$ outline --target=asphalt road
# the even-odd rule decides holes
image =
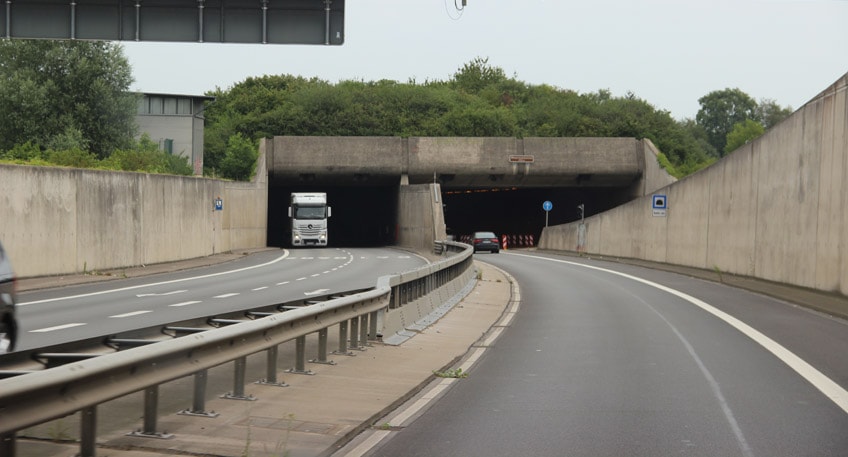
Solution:
[[[225,264],[138,278],[132,278],[20,293],[17,317],[21,328],[18,350],[41,347],[200,317],[286,302],[321,294],[327,294],[372,287],[379,276],[411,270],[427,261],[406,251],[388,248],[359,249],[317,248],[309,249],[262,251]]]
[[[470,376],[457,382],[430,409],[367,455],[378,456],[710,456],[848,456],[848,323],[768,297],[685,276],[626,265],[544,255],[503,253],[476,256],[513,274],[521,288],[521,306],[515,320],[470,371]]]

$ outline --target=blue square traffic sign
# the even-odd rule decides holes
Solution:
[[[652,200],[652,209],[667,209],[668,205],[667,200],[667,195],[654,194]]]

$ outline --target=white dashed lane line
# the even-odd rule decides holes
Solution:
[[[252,289],[252,291],[258,291],[263,290],[268,288],[268,286],[264,286],[260,287]]]
[[[186,306],[194,304],[201,303],[201,301],[186,301],[188,302],[183,302],[169,305],[169,307],[179,307]]]
[[[228,298],[230,297],[239,295],[239,293],[227,293],[229,294],[224,294],[212,297],[218,299]]]
[[[108,317],[111,318],[122,318],[131,317],[139,315],[146,314],[151,312],[153,311],[147,310],[140,310],[138,311],[130,312],[117,315],[113,315]]]
[[[279,283],[275,284],[278,286],[280,286],[285,285],[290,283],[290,281],[284,281]]]
[[[44,333],[49,332],[66,329],[81,326],[86,325],[86,323],[69,323],[66,324],[45,328],[34,330],[29,331],[29,333]]]

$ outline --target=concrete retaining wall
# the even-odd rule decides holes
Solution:
[[[188,177],[76,169],[0,165],[0,236],[12,259],[18,276],[24,277],[78,273],[201,257],[242,248],[264,247],[266,243],[268,194],[263,155],[260,159],[262,175],[258,182],[243,183]],[[214,201],[219,196],[223,201],[223,211],[214,211]]]
[[[604,213],[586,219],[586,244],[578,247],[578,223],[545,228],[538,246],[543,249],[582,251],[599,255],[642,259],[726,272],[825,291],[848,295],[848,141],[848,77],[847,73],[837,82],[761,137],[741,147],[715,165],[656,192],[667,195],[667,217],[653,217],[651,195],[643,197]]]

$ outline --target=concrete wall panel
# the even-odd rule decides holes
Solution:
[[[755,185],[757,183],[753,148],[750,144],[742,147],[725,160],[721,161],[714,166],[715,170],[709,174],[710,182],[708,223],[709,229],[705,263],[697,267],[710,269],[717,268],[722,272],[750,276],[755,276],[754,252],[750,249],[755,245],[757,195]]]
[[[82,174],[80,170],[0,165],[0,238],[12,257],[17,271],[33,271],[43,264],[44,274],[55,274],[76,270],[77,228],[76,195],[76,183]]]
[[[445,240],[447,236],[445,223],[441,205],[441,190],[439,184],[425,184],[421,185],[399,186],[398,211],[398,234],[397,245],[418,250],[431,251],[435,240]]]
[[[839,291],[840,278],[848,277],[848,273],[840,267],[828,269],[829,265],[840,265],[840,255],[846,257],[845,238],[844,233],[840,233],[840,228],[848,227],[845,219],[846,197],[848,185],[845,185],[847,156],[838,152],[848,149],[839,147],[838,138],[846,139],[846,124],[845,111],[848,107],[845,90],[834,97],[829,97],[822,100],[822,111],[823,119],[821,132],[821,166],[819,172],[819,202],[816,221],[827,221],[827,223],[817,223],[817,250],[816,254],[817,264],[814,288],[825,290]]]
[[[532,138],[524,138],[524,149],[523,154],[532,155],[537,159],[534,165],[534,172],[545,173],[577,174],[582,173],[618,174],[631,173],[635,170],[640,170],[638,155],[642,152],[641,142],[634,138]]]
[[[267,183],[234,183],[198,178],[58,168],[0,165],[0,235],[20,277],[78,273],[200,257],[241,248],[265,247],[266,243],[267,207]],[[225,202],[224,211],[214,211],[214,199],[219,195]]]
[[[665,188],[669,203],[665,262],[708,269],[718,268],[726,272],[848,295],[848,177],[848,78],[847,74],[777,126],[709,168]],[[663,259],[661,241],[663,231],[656,218],[644,209],[651,204],[639,199],[587,219],[587,253],[654,260]],[[545,249],[574,249],[577,223],[544,229],[539,246]]]
[[[402,141],[400,137],[344,137],[278,136],[273,138],[274,144],[273,149],[274,153],[270,168],[275,176],[296,175],[314,173],[353,174],[358,173],[385,174],[399,177],[401,173]]]

